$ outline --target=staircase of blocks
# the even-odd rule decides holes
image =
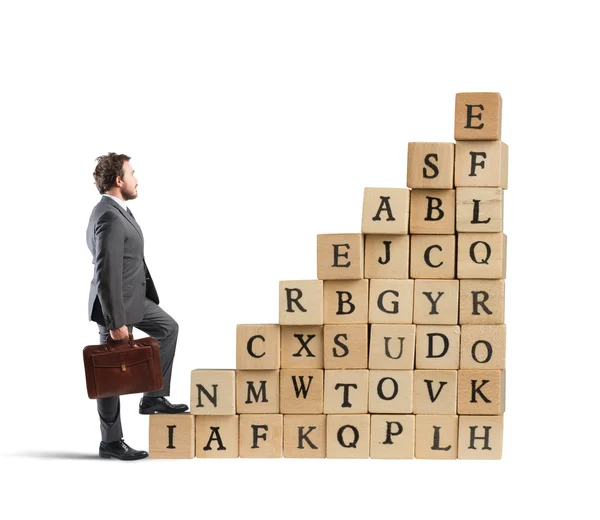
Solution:
[[[499,93],[458,93],[455,106],[455,143],[412,142],[408,144],[407,188],[364,188],[361,233],[317,235],[317,279],[279,281],[279,324],[237,324],[235,370],[192,370],[191,375],[190,413],[178,415],[155,414],[149,417],[149,454],[151,458],[251,458],[500,459],[502,455],[505,384],[506,329],[504,322],[506,236],[503,232],[503,190],[507,189],[508,147],[501,140],[501,97]]]

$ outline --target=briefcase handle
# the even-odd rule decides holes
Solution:
[[[127,338],[126,338],[119,340],[113,340],[109,335],[107,338],[107,344],[106,342],[107,350],[108,350],[116,343],[120,343],[127,340]],[[131,348],[135,348],[133,335],[130,331],[128,340]]]

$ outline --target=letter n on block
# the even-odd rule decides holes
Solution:
[[[503,430],[503,416],[473,416],[463,415],[459,417],[459,438],[458,459],[488,459],[499,460],[502,456]]]
[[[326,458],[326,415],[284,415],[284,457],[289,458]]]
[[[154,414],[149,417],[149,457],[154,458],[177,459],[185,459],[194,458],[195,454],[195,428],[194,415],[187,413],[182,414]]]
[[[192,371],[191,376],[191,385],[190,412],[195,415],[232,415],[236,413],[235,402],[235,371],[218,369],[210,370],[197,369]]]
[[[278,458],[283,456],[283,415],[279,414],[241,414],[239,425],[239,454],[241,458]]]
[[[237,458],[239,454],[239,415],[202,416],[197,415],[196,418],[196,458]]]
[[[280,281],[279,290],[279,323],[282,325],[323,325],[323,280],[299,280],[297,281]]]

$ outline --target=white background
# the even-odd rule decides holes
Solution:
[[[424,517],[591,516],[596,510],[598,428],[597,256],[599,108],[597,19],[583,2],[311,2],[0,2],[0,86],[1,222],[0,315],[2,320],[0,506],[12,518],[27,518],[54,511],[63,518],[309,518]],[[99,424],[94,401],[88,400],[80,350],[98,342],[97,327],[87,319],[87,297],[93,268],[84,237],[89,215],[100,196],[91,179],[96,157],[110,151],[129,154],[139,182],[138,199],[129,203],[145,234],[145,255],[164,309],[181,324],[170,400],[189,403],[189,374],[194,368],[235,368],[235,328],[237,323],[277,323],[279,280],[316,278],[316,234],[360,232],[363,187],[406,187],[406,147],[409,141],[452,141],[455,93],[497,90],[504,98],[502,139],[510,148],[509,188],[505,195],[505,231],[508,237],[506,321],[508,338],[504,458],[498,462],[262,459],[118,462],[98,459]],[[135,448],[147,449],[147,417],[137,415],[138,394],[121,399],[125,440]]]

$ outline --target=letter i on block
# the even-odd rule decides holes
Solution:
[[[298,281],[280,281],[279,290],[279,323],[282,325],[323,325],[323,280],[300,280]]]
[[[182,414],[155,414],[149,417],[149,458],[181,459],[194,458],[195,454],[195,428],[194,415],[187,413]]]
[[[236,413],[235,402],[235,370],[206,370],[198,369],[191,372],[191,386],[190,413],[196,415],[232,415]]]

